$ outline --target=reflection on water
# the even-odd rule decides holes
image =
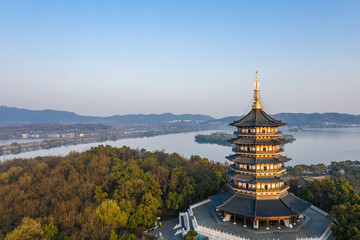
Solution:
[[[360,128],[336,128],[332,129],[306,129],[302,132],[289,132],[282,130],[286,134],[293,134],[297,140],[293,143],[287,144],[285,148],[285,155],[293,159],[288,165],[305,164],[312,164],[323,163],[328,164],[333,161],[350,160],[360,160]],[[0,160],[9,159],[16,157],[23,158],[53,155],[65,155],[72,151],[76,151],[81,152],[99,144],[108,145],[119,147],[126,145],[132,148],[144,148],[151,151],[158,150],[163,150],[168,153],[177,152],[185,157],[189,157],[192,155],[197,155],[217,161],[224,162],[227,155],[231,154],[231,147],[221,146],[213,144],[199,144],[194,141],[194,136],[200,132],[192,132],[190,133],[184,133],[164,135],[152,137],[129,139],[123,139],[115,141],[109,141],[101,143],[93,143],[70,146],[24,153],[16,155],[2,156]],[[201,134],[209,134],[217,131],[202,131]]]

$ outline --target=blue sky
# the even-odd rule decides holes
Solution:
[[[268,113],[291,112],[339,112],[360,114],[360,1],[186,1],[0,1],[0,105],[34,109],[53,109],[73,111],[80,114],[105,116],[117,114],[140,113],[201,113],[217,117],[245,114],[251,104],[254,74],[258,69],[262,100]]]

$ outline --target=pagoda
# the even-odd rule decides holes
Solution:
[[[229,141],[233,146],[233,154],[226,158],[233,163],[230,165],[231,171],[227,174],[228,180],[229,190],[221,194],[210,197],[211,201],[216,205],[216,211],[220,213],[224,221],[228,221],[232,220],[234,224],[241,222],[245,228],[249,222],[252,223],[254,229],[259,229],[260,225],[266,225],[266,229],[269,229],[269,224],[276,224],[279,229],[282,227],[281,220],[286,227],[292,228],[298,219],[302,217],[302,213],[311,205],[288,192],[289,186],[283,173],[286,171],[285,163],[291,160],[290,158],[280,155],[284,153],[284,145],[288,142],[278,128],[287,124],[271,117],[263,111],[260,101],[260,95],[259,84],[256,71],[256,77],[254,95],[254,100],[251,111],[244,118],[229,124],[238,128],[234,133],[235,137]]]

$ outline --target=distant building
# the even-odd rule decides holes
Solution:
[[[314,180],[322,181],[320,180],[332,178],[334,177],[330,175],[322,175],[320,176],[302,176],[299,180],[299,185],[302,186],[306,186],[310,185]]]

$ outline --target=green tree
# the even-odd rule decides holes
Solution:
[[[54,222],[50,222],[49,224],[45,226],[44,230],[45,234],[45,239],[48,240],[55,240],[57,238],[58,232],[58,228],[52,223]]]
[[[119,238],[119,240],[138,240],[138,238],[133,234],[122,234]]]
[[[118,240],[118,236],[114,230],[112,228],[109,240]]]
[[[117,228],[126,226],[127,220],[128,220],[128,216],[125,212],[121,211],[115,200],[107,199],[101,203],[101,205],[96,208],[97,217],[100,223],[101,223],[106,227],[110,229],[115,229]]]
[[[192,230],[190,231],[185,235],[184,236],[182,239],[185,240],[191,240],[196,239],[197,233],[196,231]]]
[[[94,199],[95,199],[99,202],[103,201],[108,195],[106,192],[104,192],[101,186],[96,186],[94,190]]]
[[[360,239],[360,205],[358,204],[351,205],[350,203],[345,203],[333,207],[330,213],[332,217],[336,219],[335,223],[332,227],[333,235],[339,240],[356,240]]]
[[[23,240],[44,239],[44,232],[39,221],[37,220],[26,217],[25,216],[22,220],[21,224],[11,232],[6,235],[5,240],[19,240],[19,239]]]
[[[175,192],[169,192],[166,201],[166,205],[168,209],[170,209],[175,210],[175,211],[179,209],[179,205],[180,207],[183,203],[183,200],[181,196]]]
[[[138,218],[140,218],[143,225],[147,226],[145,227],[149,227],[153,224],[156,217],[157,212],[160,205],[158,200],[154,197],[153,197],[151,193],[146,193],[143,197],[140,204],[138,208]]]

